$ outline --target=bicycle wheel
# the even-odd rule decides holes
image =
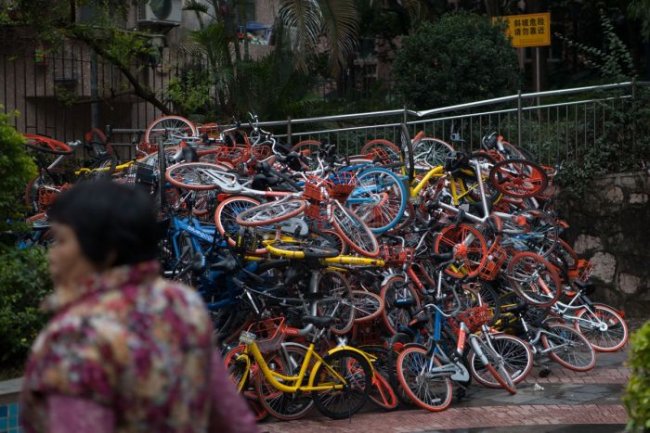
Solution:
[[[236,239],[240,230],[240,226],[236,221],[237,216],[242,212],[256,206],[260,205],[259,201],[253,198],[245,196],[231,196],[222,201],[216,208],[214,216],[215,225],[219,233],[227,240],[228,244],[232,247],[236,246]],[[263,254],[267,251],[263,246],[255,249],[254,254]]]
[[[373,363],[374,371],[387,380],[386,385],[390,387],[392,393],[383,386],[384,390],[383,393],[380,389],[372,389],[369,397],[372,401],[384,409],[393,409],[393,405],[398,406],[402,398],[408,400],[401,389],[396,373],[396,362],[398,354],[383,345],[365,345],[358,347],[363,351],[372,355],[377,359]],[[396,401],[392,402],[392,395],[395,395]],[[377,387],[373,379],[373,388]],[[401,398],[398,394],[402,394]]]
[[[380,295],[363,290],[352,290],[351,294],[352,296],[352,302],[354,313],[354,323],[362,323],[371,321],[380,316],[384,308],[384,302]]]
[[[403,216],[406,209],[408,194],[404,185],[397,175],[388,170],[380,168],[372,168],[362,172],[357,175],[358,186],[354,189],[347,200],[346,204],[370,229],[375,234],[380,234],[392,229],[397,225]]]
[[[475,228],[466,224],[461,224],[457,225],[450,225],[443,228],[437,237],[434,243],[434,252],[437,254],[453,254],[455,261],[445,269],[446,273],[456,278],[460,278],[466,276],[470,278],[477,276],[487,260],[487,248],[485,240],[480,232]]]
[[[607,305],[598,303],[594,303],[589,306],[577,311],[574,326],[590,343],[596,351],[603,352],[613,352],[619,350],[627,343],[629,336],[629,331],[627,323],[617,311]]]
[[[518,252],[509,261],[506,272],[507,279],[512,285],[513,290],[528,303],[541,307],[548,307],[554,304],[557,300],[562,290],[562,285],[559,277],[553,266],[541,256],[535,253],[529,252]]]
[[[189,137],[198,137],[198,132],[194,124],[185,118],[180,116],[162,116],[152,122],[148,127],[143,138],[144,143],[151,146],[155,146],[162,145],[163,147],[172,146],[177,146],[185,139]]]
[[[595,365],[595,352],[588,340],[573,328],[566,325],[556,324],[550,324],[545,328],[551,335],[544,333],[541,336],[541,342],[545,350],[548,350],[548,355],[550,359],[571,370],[581,372],[593,369]]]
[[[538,165],[530,161],[521,159],[510,159],[501,161],[495,164],[490,172],[489,177],[491,184],[501,193],[510,196],[520,198],[525,198],[532,197],[544,191],[548,183],[548,177],[545,170]]]
[[[303,140],[293,145],[291,150],[300,154],[301,160],[302,165],[306,165],[305,169],[309,171],[313,171],[318,169],[318,161],[317,156],[319,151],[322,144],[320,140]]]
[[[375,257],[379,255],[379,246],[376,237],[364,222],[352,211],[344,207],[337,201],[332,201],[332,224],[337,231],[350,247],[360,254],[370,257]]]
[[[293,420],[301,418],[310,410],[313,405],[311,395],[300,391],[289,393],[277,390],[266,378],[260,370],[255,376],[255,389],[260,403],[269,414],[281,420]],[[265,360],[270,370],[288,376],[297,376],[308,349],[297,343],[283,343],[279,350],[265,355]]]
[[[262,204],[243,211],[238,214],[236,218],[236,223],[243,226],[250,226],[255,227],[271,225],[288,219],[298,215],[303,212],[308,204],[307,200],[297,199],[285,200],[274,201]]]
[[[341,335],[350,331],[354,323],[354,317],[355,311],[353,305],[352,294],[350,284],[343,274],[339,272],[331,270],[324,270],[321,273],[318,283],[318,291],[323,297],[316,300],[317,306],[317,315],[325,317],[332,317],[335,319],[330,328],[333,334]]]
[[[343,385],[343,389],[334,389],[312,392],[314,404],[321,413],[333,419],[339,419],[348,418],[360,410],[367,401],[370,390],[372,378],[372,368],[367,359],[357,352],[343,349],[324,356],[323,361],[315,368],[313,386],[326,385]]]
[[[513,383],[517,384],[523,381],[530,372],[533,366],[533,354],[526,342],[514,336],[506,334],[497,334],[495,335],[490,335],[491,343],[494,348],[495,353],[501,357],[504,369],[507,373],[508,378],[511,378]],[[487,387],[492,388],[500,388],[504,386],[494,377],[494,372],[489,370],[482,362],[475,352],[471,350],[468,356],[468,365],[473,378],[478,382]],[[499,364],[491,349],[487,355],[489,361],[494,362],[493,368]],[[487,345],[483,342],[482,348],[485,353]]]
[[[407,347],[398,355],[396,367],[398,379],[402,388],[410,399],[419,407],[434,412],[442,411],[450,405],[453,395],[452,382],[448,373],[435,373],[434,369],[441,366],[440,362],[435,356],[427,353],[427,349],[420,347]]]
[[[405,282],[405,278],[400,275],[393,275],[386,280],[381,289],[380,296],[384,302],[384,308],[382,312],[382,318],[387,329],[391,335],[398,333],[402,327],[406,327],[416,313],[420,308],[420,300],[416,291],[412,284]]]
[[[449,144],[437,138],[427,137],[422,137],[414,147],[414,162],[416,170],[427,171],[433,168],[444,164],[448,157],[454,152],[454,148]]]
[[[238,389],[239,392],[244,396],[249,407],[254,414],[257,422],[259,422],[266,418],[269,414],[261,405],[256,392],[253,390],[251,378],[257,376],[257,365],[253,364],[249,370],[244,362],[237,362],[237,355],[243,352],[245,348],[242,344],[234,347],[224,355],[224,362],[230,378]],[[246,380],[242,379],[246,376]]]
[[[218,175],[225,176],[230,179],[235,179],[233,174],[224,172],[219,165],[208,163],[181,163],[170,167],[165,171],[165,176],[168,181],[179,188],[194,190],[209,190],[218,189],[219,185],[213,180],[213,176]]]
[[[26,140],[25,145],[30,148],[40,152],[62,155],[68,155],[73,153],[74,149],[67,144],[49,137],[37,134],[23,134]]]
[[[396,162],[400,161],[400,150],[398,146],[389,140],[383,139],[372,139],[364,144],[359,153],[364,156],[369,156],[374,160],[379,159],[381,163],[386,164],[396,163]]]

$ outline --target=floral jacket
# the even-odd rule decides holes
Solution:
[[[89,281],[77,294],[64,299],[59,291],[46,301],[49,308],[55,311],[55,315],[35,341],[27,364],[22,397],[21,423],[27,433],[47,433],[47,396],[58,395],[87,399],[113,410],[115,431],[121,433],[141,432],[154,433],[177,432],[190,433],[206,431],[209,416],[211,343],[212,326],[201,298],[191,288],[159,278],[159,264],[154,261],[112,269]]]

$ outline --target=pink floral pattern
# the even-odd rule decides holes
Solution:
[[[115,415],[115,432],[178,432],[189,433],[206,431],[210,408],[210,374],[212,326],[202,300],[196,292],[185,286],[167,281],[159,277],[158,262],[146,262],[137,265],[116,268],[88,281],[75,295],[56,293],[45,304],[56,313],[34,344],[27,364],[22,399],[21,421],[26,432],[47,433],[47,396],[60,395],[87,399],[112,409]]]

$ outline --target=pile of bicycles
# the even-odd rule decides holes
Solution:
[[[444,141],[419,134],[412,138],[406,125],[400,125],[399,143],[377,138],[366,143],[357,155],[340,155],[333,144],[309,140],[290,146],[280,143],[252,117],[248,126],[221,130],[215,125],[196,126],[178,116],[166,116],[151,124],[139,148],[151,152],[123,170],[107,170],[114,180],[139,182],[157,196],[166,235],[161,243],[161,260],[166,277],[192,284],[202,295],[215,323],[214,342],[222,348],[231,376],[260,419],[269,415],[281,419],[299,419],[314,407],[330,418],[347,418],[362,408],[368,399],[386,410],[410,403],[431,411],[445,410],[455,398],[464,396],[471,382],[513,393],[537,363],[552,361],[573,371],[588,371],[595,366],[595,351],[619,351],[628,339],[628,327],[620,311],[591,300],[590,266],[561,237],[566,226],[554,208],[554,169],[537,164],[528,154],[495,134],[483,138],[480,151],[463,153]],[[45,205],[40,189],[46,182],[38,181],[38,204]],[[33,210],[46,213],[46,206]]]

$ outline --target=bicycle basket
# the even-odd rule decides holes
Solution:
[[[279,349],[286,338],[284,331],[285,327],[285,317],[278,317],[259,321],[250,325],[247,331],[255,335],[256,342],[260,352],[265,353],[271,352]]]
[[[488,253],[487,258],[484,265],[479,272],[479,277],[484,280],[489,281],[495,280],[499,273],[503,265],[506,261],[508,257],[508,253],[504,249],[500,247],[496,244],[494,244]]]
[[[324,189],[326,188],[327,181],[317,177],[311,177],[306,180],[304,187],[303,197],[308,200],[318,203],[321,203],[325,198],[325,193]]]
[[[492,311],[488,305],[469,308],[457,315],[456,319],[450,319],[449,323],[452,329],[457,333],[460,327],[459,323],[464,322],[472,333],[478,331],[482,325],[487,324],[492,319],[493,315]]]
[[[357,179],[353,172],[339,172],[331,175],[329,179],[328,187],[331,198],[335,199],[344,204],[348,197],[357,185]]]
[[[141,184],[152,185],[156,184],[156,177],[154,173],[154,166],[149,164],[141,163],[135,163],[134,166],[135,175],[134,178],[135,183]]]

